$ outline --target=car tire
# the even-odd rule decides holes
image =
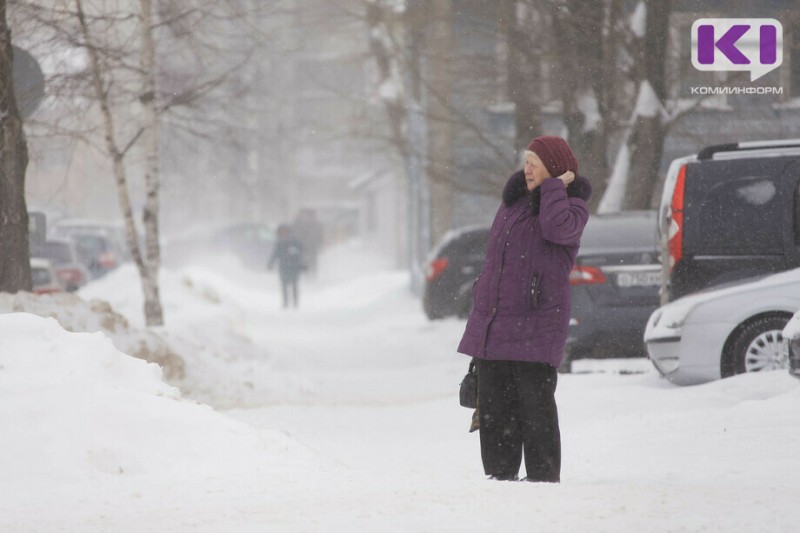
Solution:
[[[425,314],[429,320],[438,320],[444,318],[445,314],[442,310],[440,305],[433,301],[433,297],[428,293],[427,288],[423,295],[422,301],[423,305],[423,310]]]
[[[425,306],[424,309],[426,315],[429,320],[438,320],[443,319],[445,315],[440,310],[436,310],[431,306]]]
[[[723,378],[738,374],[783,368],[788,368],[788,347],[783,342],[782,331],[790,317],[786,315],[773,314],[760,317],[746,323],[733,334],[727,344],[728,348],[723,355],[721,366],[721,373]]]

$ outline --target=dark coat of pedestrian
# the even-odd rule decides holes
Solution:
[[[317,218],[313,210],[309,209],[303,209],[299,213],[292,227],[293,233],[303,246],[309,272],[316,275],[318,266],[318,255],[322,247],[324,239],[324,234],[323,227]]]
[[[299,301],[299,277],[304,268],[304,256],[302,243],[292,235],[291,228],[287,225],[279,225],[277,232],[277,239],[267,266],[271,271],[277,261],[282,290],[283,306],[287,307],[291,304],[297,308]]]
[[[577,162],[565,139],[544,135],[533,140],[525,153],[525,167],[510,177],[503,192],[502,202],[491,227],[484,266],[473,288],[473,305],[458,351],[476,358],[478,377],[478,400],[481,452],[485,473],[494,479],[517,479],[524,451],[527,480],[560,482],[561,444],[555,396],[558,369],[562,361],[571,311],[569,277],[579,248],[581,235],[589,217],[587,202],[591,195],[591,185],[586,178],[577,175]]]

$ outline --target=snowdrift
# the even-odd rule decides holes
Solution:
[[[282,462],[292,442],[281,434],[262,432],[213,411],[210,407],[182,399],[178,390],[164,383],[158,366],[127,355],[116,349],[110,339],[102,333],[70,333],[53,320],[24,313],[0,314],[0,426],[3,430],[0,464],[0,487],[26,487],[25,479],[36,484],[51,485],[110,476],[136,476],[156,474],[160,477],[192,478],[223,472],[227,475],[246,472],[270,459]]]
[[[31,313],[43,317],[54,317],[66,330],[74,332],[102,332],[112,339],[115,346],[127,354],[159,365],[164,371],[165,379],[182,379],[185,375],[185,362],[155,331],[132,328],[126,318],[113,310],[106,301],[98,299],[86,301],[71,293],[58,293],[41,295],[25,292],[19,292],[15,294],[0,293],[0,313],[21,312]]]

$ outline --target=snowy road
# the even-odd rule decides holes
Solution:
[[[171,337],[201,339],[206,347],[187,357],[190,373],[182,387],[192,396],[212,402],[219,413],[185,402],[157,399],[169,408],[144,409],[143,399],[95,402],[80,408],[69,405],[78,394],[58,393],[64,412],[47,418],[38,404],[29,409],[47,425],[66,417],[59,431],[36,430],[62,449],[62,456],[90,454],[91,458],[47,476],[33,465],[38,458],[20,448],[22,466],[0,463],[0,531],[168,531],[172,532],[329,531],[791,531],[797,530],[800,469],[797,452],[800,429],[800,383],[784,372],[740,377],[693,388],[677,388],[658,378],[642,360],[627,363],[644,374],[592,373],[561,376],[557,393],[562,427],[564,461],[561,485],[485,481],[480,465],[477,435],[467,433],[470,412],[457,404],[457,386],[468,360],[453,351],[464,325],[458,320],[426,321],[403,273],[371,269],[348,255],[328,258],[329,275],[305,284],[301,310],[281,311],[273,274],[240,272],[226,278],[208,269],[189,269],[163,282]],[[131,278],[123,272],[90,290],[105,295],[135,323],[139,306]],[[104,403],[119,417],[114,428],[94,424],[84,443],[66,427],[71,420],[92,419]],[[140,446],[134,453],[122,444],[125,439],[138,439]],[[21,421],[8,414],[0,422],[13,425]],[[38,475],[22,474],[26,460]]]

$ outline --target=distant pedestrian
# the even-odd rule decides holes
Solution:
[[[528,481],[560,482],[561,443],[555,394],[558,368],[562,361],[570,315],[570,273],[579,249],[581,235],[589,217],[587,202],[591,195],[591,185],[587,179],[577,175],[577,162],[565,139],[544,135],[533,140],[525,153],[524,169],[512,175],[505,186],[500,207],[491,228],[483,269],[473,289],[473,305],[458,351],[476,358],[478,382],[478,405],[481,454],[485,473],[493,479],[517,480],[523,456]]]
[[[304,267],[303,245],[293,236],[289,225],[283,224],[277,228],[277,240],[268,263],[268,268],[272,270],[277,260],[278,270],[281,283],[283,307],[287,308],[290,304],[297,308],[299,301],[299,292],[298,285],[300,274]]]
[[[302,244],[307,263],[307,268],[311,274],[316,275],[318,267],[318,255],[322,247],[324,239],[323,231],[323,227],[316,217],[315,212],[311,209],[303,209],[298,214],[294,222],[293,227],[294,235],[299,239]]]

